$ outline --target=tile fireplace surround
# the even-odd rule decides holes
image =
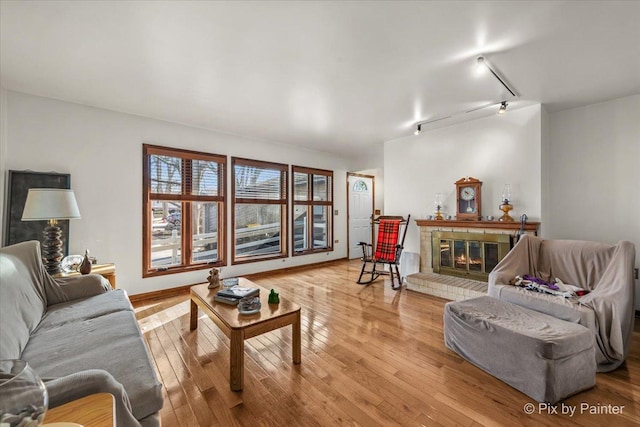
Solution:
[[[408,275],[406,279],[407,289],[451,300],[463,300],[487,294],[487,283],[480,281],[434,273],[432,266],[432,232],[437,231],[460,232],[509,235],[513,236],[517,235],[520,229],[520,222],[478,221],[436,220],[417,219],[416,223],[420,229],[420,272]],[[525,234],[537,235],[539,222],[526,222],[525,229]]]

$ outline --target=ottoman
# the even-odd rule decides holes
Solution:
[[[569,396],[594,386],[596,369],[594,336],[588,329],[581,325],[561,320],[545,314],[487,296],[467,300],[447,303],[444,312],[444,333],[446,346],[473,364],[539,402],[555,403]]]

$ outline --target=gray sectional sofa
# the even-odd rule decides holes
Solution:
[[[24,359],[45,382],[48,390],[51,408],[92,393],[107,392],[115,395],[117,425],[121,427],[138,426],[156,426],[160,424],[159,411],[163,405],[162,386],[157,377],[130,303],[124,290],[112,290],[107,281],[98,274],[60,280],[49,276],[41,263],[39,242],[32,241],[0,248],[0,359]]]

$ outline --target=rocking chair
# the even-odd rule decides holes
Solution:
[[[364,242],[359,242],[358,245],[362,247],[363,255],[361,259],[363,264],[357,284],[367,285],[371,283],[381,275],[391,275],[391,289],[398,290],[402,286],[402,280],[398,268],[409,221],[410,215],[405,219],[401,216],[380,216],[372,221],[373,224],[379,224],[378,236],[376,242],[375,253],[371,244]],[[389,271],[380,270],[376,270],[377,264],[389,265]],[[366,269],[368,263],[372,263],[371,270]],[[404,226],[400,240],[400,228]],[[394,286],[397,278],[398,285]]]

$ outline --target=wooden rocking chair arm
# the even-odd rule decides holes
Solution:
[[[365,262],[370,262],[372,258],[372,253],[373,249],[372,244],[371,244],[364,242],[358,242],[357,246],[358,245],[361,246],[362,250],[362,256],[361,260]]]

